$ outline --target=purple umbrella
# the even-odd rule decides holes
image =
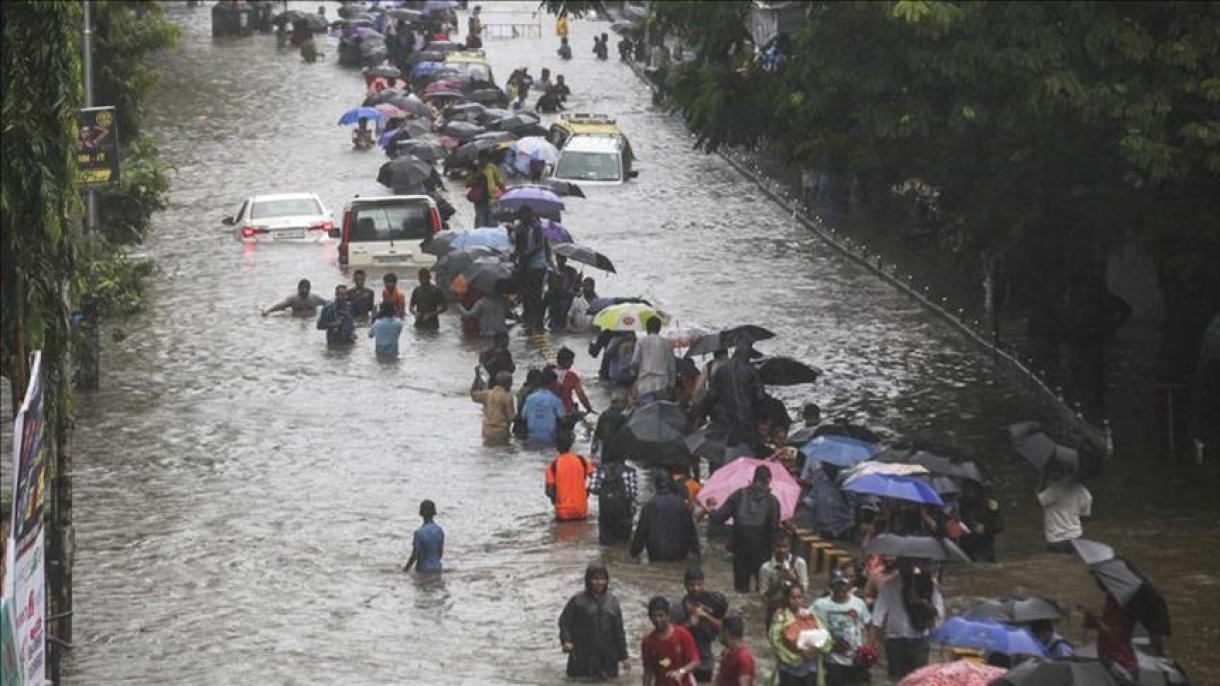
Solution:
[[[541,219],[540,222],[544,232],[544,237],[549,241],[557,243],[570,243],[574,242],[570,233],[563,225],[556,221],[549,219]]]
[[[556,215],[565,209],[564,203],[556,194],[549,190],[535,187],[526,187],[522,188],[511,188],[498,199],[499,208],[503,210],[516,210],[527,206],[540,215]]]
[[[444,64],[440,62],[423,61],[414,65],[410,71],[410,76],[415,77],[423,76],[429,74],[442,68]]]

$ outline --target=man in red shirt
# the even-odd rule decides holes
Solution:
[[[666,598],[658,596],[649,601],[648,611],[655,630],[642,641],[643,686],[693,686],[696,682],[691,672],[698,667],[700,658],[693,638],[687,629],[671,622],[670,605]]]
[[[753,686],[755,682],[755,660],[750,650],[743,640],[744,632],[744,622],[740,616],[731,616],[724,619],[721,625],[721,638],[726,648],[720,660],[718,673],[715,683],[719,686]]]
[[[558,382],[558,394],[567,413],[571,414],[577,410],[576,402],[577,398],[585,409],[585,413],[593,413],[592,407],[581,383],[579,375],[571,369],[575,359],[575,353],[565,346],[560,348],[556,355],[557,368],[555,370]]]
[[[570,431],[562,430],[556,435],[556,446],[559,454],[545,469],[545,486],[547,495],[553,503],[556,519],[561,521],[582,520],[587,517],[588,509],[587,477],[595,470],[586,458],[571,452],[574,438]]]
[[[1086,626],[1092,624],[1099,630],[1098,643],[1098,655],[1103,661],[1116,663],[1128,671],[1133,677],[1138,674],[1138,664],[1132,641],[1135,621],[1130,612],[1103,586],[1106,595],[1102,613],[1100,617],[1085,608]]]

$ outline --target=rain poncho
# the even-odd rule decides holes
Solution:
[[[561,642],[573,644],[574,648],[569,654],[566,672],[569,677],[579,677],[612,678],[617,676],[620,661],[625,660],[628,656],[621,609],[615,596],[608,590],[600,595],[593,594],[591,579],[596,574],[609,575],[605,564],[594,562],[587,567],[585,574],[585,590],[572,597],[564,608],[559,620]]]
[[[751,346],[747,344],[737,346],[729,361],[712,376],[710,391],[705,401],[715,403],[718,407],[717,416],[730,426],[729,445],[743,442],[752,444],[757,442],[758,409],[764,395],[763,385],[757,371],[750,361]]]
[[[813,525],[815,530],[832,538],[843,537],[850,533],[854,525],[854,506],[850,496],[839,488],[820,461],[808,460],[802,474],[802,479],[810,483],[810,489],[801,502],[811,511]]]
[[[699,542],[692,513],[684,495],[676,491],[671,477],[664,469],[656,472],[656,495],[645,504],[641,511],[638,523],[629,550],[631,556],[638,556],[646,547],[650,562],[683,560],[690,554],[699,555]]]

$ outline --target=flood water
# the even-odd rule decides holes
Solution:
[[[148,249],[160,269],[145,313],[110,327],[126,336],[107,343],[102,391],[79,398],[75,647],[64,667],[67,683],[557,683],[564,679],[555,621],[590,559],[605,558],[624,609],[632,654],[649,626],[643,604],[655,593],[681,594],[680,566],[636,564],[596,544],[596,523],[554,525],[541,481],[550,454],[481,445],[480,410],[467,396],[478,345],[460,340],[453,317],[433,336],[404,331],[400,361],[378,362],[364,339],[350,351],[328,350],[311,320],[259,316],[259,311],[289,294],[304,276],[325,296],[342,280],[332,246],[240,245],[219,222],[253,192],[314,191],[338,214],[347,198],[388,193],[375,180],[381,152],[354,153],[338,115],[363,99],[359,74],[338,67],[333,39],[320,42],[326,59],[311,66],[267,36],[213,40],[208,8],[172,4],[168,12],[185,27],[181,48],[157,60],[166,78],[151,107],[151,130],[177,170],[169,209],[159,215]],[[1006,448],[1002,428],[1017,420],[1040,419],[1055,428],[1053,409],[953,331],[868,272],[826,248],[717,157],[695,152],[680,120],[652,107],[649,93],[625,65],[593,59],[592,35],[608,30],[605,22],[573,21],[574,61],[561,65],[548,17],[542,39],[488,40],[486,49],[501,83],[517,65],[563,73],[572,89],[571,110],[610,113],[632,140],[641,176],[626,186],[587,188],[588,198],[569,201],[564,225],[619,266],[619,276],[597,277],[603,295],[646,295],[689,325],[764,324],[780,335],[759,348],[799,358],[825,370],[817,386],[776,390],[791,408],[816,400],[828,417],[849,416],[894,437],[934,440],[973,456],[991,471],[1007,515],[999,568],[949,570],[948,593],[1034,592],[1098,607],[1101,597],[1076,561],[1041,552],[1032,474]],[[1146,487],[1148,466],[1117,466],[1113,477],[1094,485],[1095,515],[1088,534],[1114,544],[1156,581],[1169,600],[1176,631],[1168,645],[1202,683],[1217,683],[1218,542],[1213,486],[1165,477]],[[422,498],[435,499],[447,538],[444,582],[428,586],[401,572]],[[723,547],[712,543],[704,556],[711,589],[732,589]],[[759,603],[728,593],[733,606],[742,606],[760,658]],[[511,343],[520,369],[543,360],[518,334]],[[573,337],[578,372],[595,379],[597,362],[584,354],[585,339]],[[470,227],[472,212],[454,183],[455,227]],[[607,392],[588,381],[595,407],[607,406]],[[622,683],[639,679],[638,664]]]

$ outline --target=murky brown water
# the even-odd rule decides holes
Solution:
[[[103,391],[80,400],[77,488],[76,646],[64,670],[69,683],[308,683],[553,683],[563,680],[555,621],[567,596],[579,589],[585,563],[601,555],[611,563],[612,587],[623,601],[634,654],[647,626],[643,603],[656,592],[680,593],[679,566],[635,564],[597,546],[595,524],[554,526],[541,486],[545,453],[481,446],[478,409],[466,396],[476,346],[460,341],[452,319],[433,337],[406,331],[398,363],[378,363],[369,346],[330,352],[311,321],[259,317],[257,311],[287,294],[305,276],[325,295],[341,279],[332,247],[276,245],[243,250],[218,223],[250,192],[314,190],[336,211],[354,194],[383,194],[375,179],[380,153],[354,153],[337,116],[362,98],[361,79],[337,66],[332,42],[322,63],[305,65],[294,52],[277,52],[272,36],[213,41],[207,9],[173,5],[169,12],[186,27],[182,48],[159,61],[167,80],[152,106],[155,135],[177,169],[171,207],[159,217],[150,250],[162,269],[146,313],[121,325],[127,337],[107,348]],[[649,95],[625,66],[594,60],[588,48],[605,23],[572,22],[573,62],[560,64],[546,19],[545,39],[489,40],[487,50],[501,82],[516,65],[565,73],[574,92],[572,109],[613,114],[641,157],[639,181],[620,187],[588,189],[589,199],[571,201],[565,222],[579,238],[611,256],[622,275],[598,280],[605,294],[646,294],[691,325],[766,324],[781,335],[762,347],[810,361],[827,372],[816,388],[780,391],[792,408],[807,399],[898,436],[938,440],[977,456],[1000,481],[1010,529],[1001,542],[1003,566],[950,574],[949,589],[981,594],[1027,590],[1096,605],[1100,600],[1078,564],[1041,553],[1030,475],[1006,450],[1000,429],[1014,420],[1052,417],[1043,400],[1001,377],[987,357],[870,274],[828,251],[717,158],[693,152],[681,122],[651,108]],[[1170,644],[1203,684],[1220,682],[1216,657],[1218,554],[1214,489],[1183,480],[1148,489],[1141,470],[1099,484],[1092,535],[1115,544],[1156,580],[1169,598],[1178,635]],[[435,499],[447,537],[445,581],[428,587],[401,573],[418,500]],[[706,563],[712,588],[732,588],[722,552],[714,547]],[[578,368],[589,379],[597,368],[577,340]],[[468,204],[454,191],[460,227],[470,223]],[[515,339],[518,364],[540,358]],[[605,392],[595,389],[594,404],[606,406]]]

